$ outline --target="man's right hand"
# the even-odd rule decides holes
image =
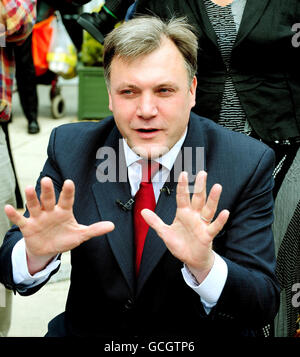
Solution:
[[[28,270],[32,275],[41,270],[59,253],[68,251],[78,246],[93,237],[106,234],[114,229],[114,224],[109,221],[98,222],[88,226],[78,224],[73,214],[73,208],[75,188],[73,181],[69,180],[65,181],[57,203],[56,202],[53,184],[51,178],[45,177],[41,179],[41,189],[40,202],[33,186],[27,187],[25,191],[27,208],[30,215],[28,219],[19,213],[10,205],[5,205],[5,213],[12,223],[19,226],[25,240],[27,257]]]

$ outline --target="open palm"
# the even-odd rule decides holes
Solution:
[[[221,185],[215,184],[212,188],[208,197],[206,197],[206,182],[207,176],[206,172],[202,171],[197,175],[194,187],[194,191],[191,200],[188,185],[187,173],[183,172],[180,175],[176,194],[177,208],[176,215],[172,224],[170,225],[165,224],[154,212],[146,209],[141,212],[147,223],[152,227],[163,240],[171,253],[177,258],[186,264],[190,268],[199,271],[208,271],[212,267],[213,261],[212,242],[215,236],[221,231],[228,219],[229,215],[229,210],[222,210],[214,221],[212,221],[215,215],[222,189]]]
[[[15,224],[19,226],[25,240],[27,256],[32,261],[46,262],[57,254],[71,250],[92,237],[102,235],[107,233],[114,229],[113,222],[98,222],[88,226],[78,224],[73,214],[73,208],[75,188],[74,183],[70,180],[65,181],[57,203],[56,202],[53,184],[50,178],[45,177],[41,181],[41,195],[39,200],[33,187],[28,187],[25,191],[27,208],[30,215],[27,219],[19,213],[10,205],[5,206],[5,212],[9,219]],[[32,265],[45,265],[36,263]]]

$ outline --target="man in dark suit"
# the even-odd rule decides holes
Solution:
[[[34,293],[58,270],[60,253],[71,250],[72,264],[71,283],[65,312],[50,322],[48,336],[118,336],[122,335],[163,336],[212,336],[219,328],[224,336],[255,335],[256,330],[274,319],[279,303],[279,288],[274,274],[275,264],[273,240],[271,229],[273,204],[272,195],[274,154],[271,149],[256,140],[220,127],[211,121],[191,113],[191,108],[195,105],[197,57],[197,38],[183,20],[173,19],[168,24],[150,16],[127,21],[108,35],[105,42],[104,66],[109,94],[109,104],[114,116],[99,122],[69,124],[59,127],[52,132],[48,148],[48,158],[37,184],[36,191],[31,187],[26,188],[27,212],[23,217],[11,206],[6,206],[6,214],[16,226],[9,231],[0,252],[0,279],[7,287],[26,295]],[[137,233],[145,221],[150,226],[145,240],[140,264],[136,259]],[[150,158],[159,164],[151,180],[143,177],[141,161],[150,162]],[[136,206],[148,207],[149,200],[156,201],[156,208],[137,211]],[[140,200],[139,195],[147,187],[150,191]]]

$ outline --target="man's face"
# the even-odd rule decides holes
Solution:
[[[195,104],[196,77],[194,78],[191,86],[188,85],[188,76],[183,57],[171,40],[165,39],[159,49],[148,55],[143,56],[129,62],[117,57],[113,58],[111,65],[109,100],[109,108],[113,112],[116,124],[122,136],[126,139],[129,146],[139,155],[146,158],[154,158],[164,154],[182,137],[189,121],[190,110]]]

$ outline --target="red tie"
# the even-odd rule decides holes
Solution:
[[[156,202],[152,184],[151,180],[154,175],[159,168],[159,164],[154,161],[147,160],[142,160],[138,162],[142,165],[142,180],[138,191],[135,196],[134,213],[134,221],[135,239],[136,259],[135,261],[136,275],[138,275],[145,240],[149,227],[141,215],[141,210],[146,208],[155,211]]]

